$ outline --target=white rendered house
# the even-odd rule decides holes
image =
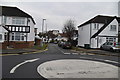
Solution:
[[[34,29],[35,22],[31,16],[23,11],[16,7],[0,6],[1,11],[2,9],[2,14],[0,16],[0,44],[2,45],[1,48],[6,48],[10,46],[14,48],[21,48],[30,47],[34,45],[35,34]]]
[[[104,43],[108,41],[111,42],[117,42],[118,40],[118,30],[120,19],[120,17],[112,16],[107,16],[99,15],[95,17],[84,23],[77,27],[79,28],[78,31],[78,46],[83,47],[85,47],[85,44],[89,44],[90,46],[90,48],[100,48],[100,46]]]

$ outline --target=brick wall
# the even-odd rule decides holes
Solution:
[[[10,43],[9,41],[9,46],[16,49],[26,48],[30,48],[30,47],[34,46],[34,41],[26,41],[28,42],[24,41],[11,41]],[[5,43],[0,43],[0,49],[6,49],[8,44],[7,42],[3,42]]]
[[[41,39],[35,39],[35,45],[40,45],[41,41]]]

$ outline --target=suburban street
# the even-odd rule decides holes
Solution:
[[[101,62],[117,66],[119,65],[118,60],[119,62],[118,57],[114,56],[99,55],[95,55],[79,54],[79,55],[76,53],[68,49],[63,49],[57,46],[59,45],[55,44],[51,44],[51,42],[48,46],[48,50],[40,53],[27,54],[21,55],[15,55],[3,56],[2,59],[2,71],[3,69],[2,74],[3,78],[40,78],[44,79],[43,78],[42,76],[38,74],[37,69],[38,66],[43,63],[49,61],[55,60],[70,59],[87,60],[95,61],[97,62]],[[14,67],[17,66],[16,68]]]

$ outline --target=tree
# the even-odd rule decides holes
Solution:
[[[71,20],[67,20],[64,25],[63,30],[62,29],[63,33],[64,33],[68,36],[66,36],[68,39],[68,41],[72,42],[74,34],[75,29],[75,25],[74,21],[70,19]]]
[[[57,37],[57,35],[53,34],[53,32],[52,31],[48,31],[48,37],[53,39]]]

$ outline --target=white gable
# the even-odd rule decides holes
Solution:
[[[118,32],[118,23],[116,19],[115,19],[102,31],[99,35],[114,36],[117,36]],[[116,31],[111,31],[110,29],[111,25],[116,25],[116,29],[117,27]]]

